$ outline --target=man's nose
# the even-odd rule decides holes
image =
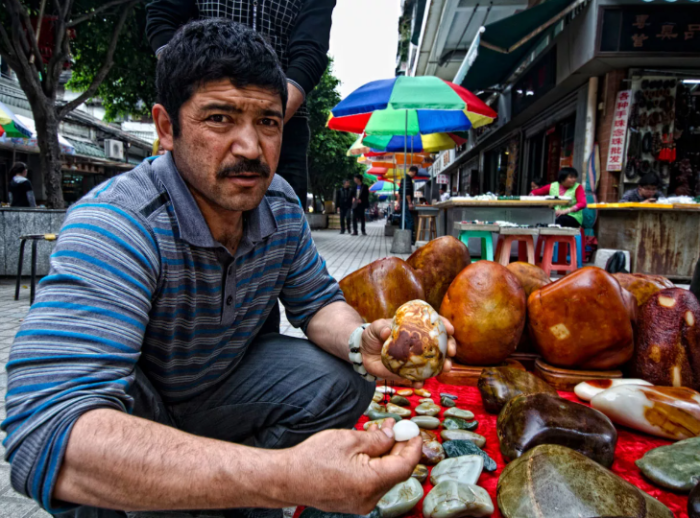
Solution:
[[[234,155],[247,158],[252,160],[260,158],[262,154],[262,147],[261,147],[259,135],[252,123],[239,126],[238,130],[231,147],[231,150]]]

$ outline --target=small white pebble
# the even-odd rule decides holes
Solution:
[[[420,430],[417,424],[409,420],[402,420],[395,424],[393,428],[395,440],[398,442],[407,441],[420,434]]]

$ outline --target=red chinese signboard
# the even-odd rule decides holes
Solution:
[[[631,100],[631,90],[625,90],[618,93],[614,110],[614,115],[608,151],[608,157],[606,169],[609,171],[621,171],[624,159],[625,151],[625,143]]]

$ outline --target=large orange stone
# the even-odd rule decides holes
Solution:
[[[350,274],[340,281],[339,285],[345,296],[347,302],[368,322],[383,318],[392,319],[398,308],[406,302],[417,299],[424,300],[424,291],[421,283],[412,267],[402,260],[396,257],[390,257],[378,260]]]
[[[632,357],[634,346],[632,319],[637,306],[631,295],[619,285],[613,276],[599,268],[588,267],[576,271],[532,293],[528,300],[528,311],[530,332],[538,350],[546,362],[561,367],[575,369],[609,370],[619,367]]]
[[[522,334],[525,325],[526,305],[525,293],[517,277],[500,264],[489,261],[478,261],[464,269],[452,282],[441,304],[440,314],[446,317],[455,327],[455,338],[457,342],[456,360],[465,365],[498,365],[514,352]]]
[[[446,292],[454,279],[463,269],[471,264],[468,248],[459,240],[451,236],[446,236],[432,240],[414,252],[407,260],[408,264],[413,267],[422,283],[425,293],[425,300],[438,311]]]

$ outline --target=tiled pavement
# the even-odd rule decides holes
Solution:
[[[391,238],[385,238],[383,234],[385,224],[381,221],[368,224],[367,230],[368,236],[359,236],[341,235],[335,230],[313,231],[312,234],[320,253],[326,261],[329,272],[338,280],[355,270],[377,259],[390,255]],[[14,279],[0,279],[0,420],[5,419],[5,395],[7,383],[4,366],[8,359],[10,347],[21,322],[29,308],[29,291],[26,278],[18,301],[14,301]],[[10,484],[9,475],[9,464],[0,460],[0,518],[23,518],[50,517],[32,501],[14,492]],[[304,336],[301,332],[290,325],[282,313],[281,333],[293,336]],[[158,514],[138,513],[139,518],[150,516],[168,516],[173,518],[183,516],[179,513]],[[0,438],[4,439],[5,434],[1,433]]]

